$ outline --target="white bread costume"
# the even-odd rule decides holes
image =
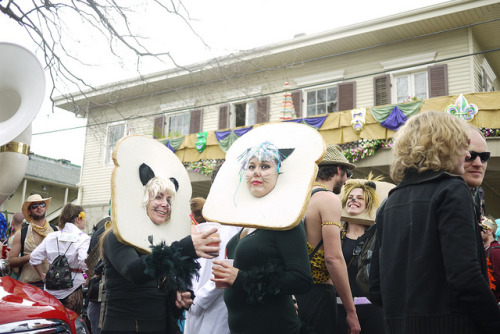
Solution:
[[[150,244],[151,235],[155,246],[164,240],[168,245],[190,234],[190,222],[189,218],[190,210],[189,202],[192,192],[191,184],[186,169],[174,153],[158,141],[149,137],[136,135],[131,135],[118,140],[112,155],[115,167],[112,173],[111,184],[111,212],[113,231],[119,241],[123,243],[134,247],[139,251],[145,253],[151,253]],[[159,225],[154,224],[148,216],[145,207],[142,203],[144,196],[144,185],[140,175],[141,166],[154,174],[155,176],[177,181],[178,188],[172,202],[171,215],[170,220]]]
[[[227,152],[225,161],[218,172],[203,208],[203,215],[207,220],[223,224],[274,230],[288,230],[299,224],[305,213],[317,172],[317,165],[322,159],[325,153],[326,145],[321,135],[313,128],[307,125],[290,122],[279,123],[262,125],[251,130],[234,142]],[[272,143],[280,150],[293,150],[293,152],[285,154],[286,158],[282,162],[275,187],[265,196],[258,198],[253,196],[248,190],[245,177],[240,175],[241,163],[238,158],[249,149],[266,141]]]
[[[377,196],[379,201],[378,205],[373,204],[371,210],[366,210],[362,213],[358,215],[351,215],[347,212],[345,204],[342,210],[341,221],[346,222],[351,222],[357,224],[370,225],[374,224],[377,211],[384,199],[387,198],[389,191],[393,188],[397,186],[387,182],[370,180],[366,179],[351,179],[347,181],[345,186],[343,186],[341,192],[338,196],[342,201],[346,187],[351,190],[356,188],[348,187],[354,183],[359,184],[365,184],[368,182],[373,182],[376,186],[375,192]]]

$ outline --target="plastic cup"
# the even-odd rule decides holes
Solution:
[[[230,287],[230,284],[221,282],[215,282],[215,285],[216,289],[225,289]],[[216,274],[220,273],[221,272],[216,269],[223,267],[222,266],[214,264],[213,264],[212,268],[214,273],[214,278],[222,278]],[[225,262],[233,266],[233,259],[224,259],[222,260],[219,261]]]
[[[200,233],[213,229],[213,228],[217,228],[217,232],[216,232],[209,236],[215,236],[220,238],[219,230],[221,227],[220,223],[206,222],[205,223],[201,223],[195,226],[198,233]],[[212,246],[217,247],[215,246],[220,246],[220,242],[216,243],[211,243],[206,246]],[[209,255],[214,256],[218,256],[218,253],[208,253]]]

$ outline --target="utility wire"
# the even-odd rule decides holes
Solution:
[[[108,105],[149,96],[164,94],[176,90],[193,88],[198,86],[210,84],[229,79],[233,79],[256,74],[267,71],[274,71],[279,69],[320,60],[326,59],[372,49],[393,44],[440,34],[461,29],[494,22],[499,21],[500,18],[490,20],[439,31],[383,43],[367,47],[310,59],[289,64],[281,65],[277,67],[263,69],[243,74],[190,85],[161,91],[122,99],[108,103]],[[380,71],[333,80],[296,87],[295,90],[306,89],[320,85],[331,84],[373,76],[380,75],[390,72],[407,69],[414,67],[416,65],[410,65],[401,67],[394,68],[389,71]],[[447,62],[458,59],[500,51],[500,47],[488,50],[450,57],[436,61],[432,61],[418,64],[419,66]],[[172,109],[168,112],[179,112],[208,107],[240,101],[241,97],[200,105]],[[96,123],[90,125],[80,126],[35,133],[33,135],[41,135],[73,130],[83,128],[88,128],[110,124],[109,120],[104,122]],[[165,110],[159,112],[128,117],[121,120],[114,120],[111,122],[123,121],[127,121],[156,116],[165,114]],[[283,89],[278,91],[269,92],[265,94],[257,94],[248,96],[248,98],[254,98],[270,96],[276,94],[283,93]]]

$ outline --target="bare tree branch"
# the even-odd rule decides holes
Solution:
[[[127,50],[135,56],[135,67],[138,74],[142,77],[140,66],[143,59],[153,58],[162,63],[169,63],[173,66],[187,70],[178,64],[171,54],[171,50],[152,51],[144,42],[148,39],[139,34],[135,28],[132,16],[135,10],[125,5],[122,1],[108,0],[73,0],[56,2],[48,0],[9,0],[4,4],[0,1],[0,12],[21,25],[44,54],[44,62],[52,82],[51,99],[54,99],[56,92],[71,100],[71,96],[61,88],[61,84],[71,87],[82,95],[86,91],[96,90],[91,83],[91,79],[81,74],[81,67],[93,65],[81,58],[73,45],[81,42],[71,30],[76,26],[72,19],[78,18],[89,32],[89,36],[93,36],[91,32],[96,33],[107,42],[109,49],[109,54],[117,58],[121,64],[123,60],[123,49]],[[192,27],[188,11],[181,0],[155,0],[147,5],[153,5],[166,13],[166,19],[178,17],[183,23],[204,46],[209,47]]]

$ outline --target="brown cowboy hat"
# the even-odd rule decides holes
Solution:
[[[31,203],[36,202],[45,202],[46,206],[46,208],[48,208],[50,204],[51,198],[43,198],[38,194],[34,194],[30,196],[29,196],[23,204],[22,208],[22,212],[25,218],[28,222],[31,222],[32,220],[31,214],[28,210]]]

